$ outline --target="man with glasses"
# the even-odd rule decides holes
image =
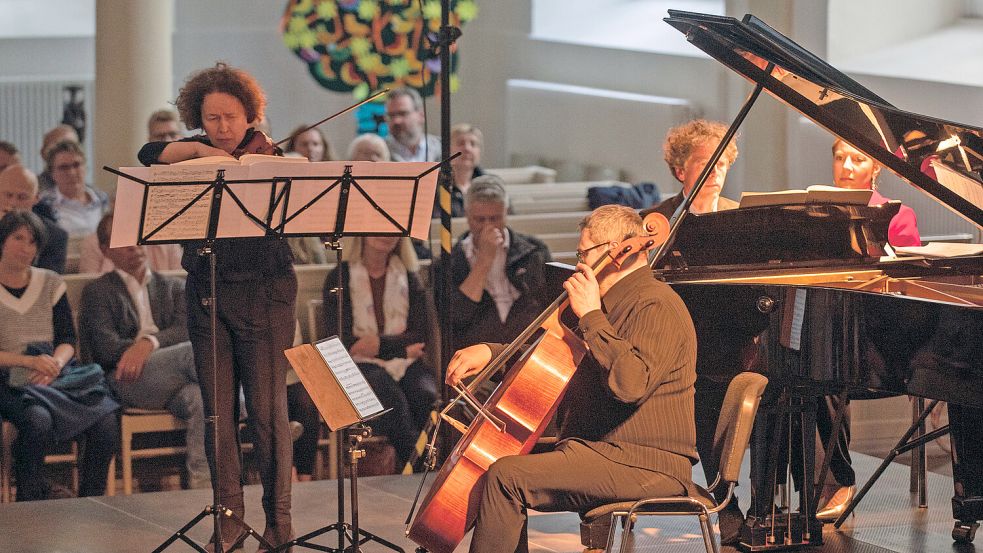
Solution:
[[[56,187],[42,193],[41,200],[52,208],[57,215],[58,224],[68,233],[70,239],[80,239],[95,232],[97,226],[102,217],[109,210],[109,199],[106,193],[85,184],[86,164],[84,152],[77,142],[67,140],[58,143],[49,149],[45,160]]]
[[[578,270],[564,283],[581,334],[589,350],[579,364],[557,409],[558,441],[554,450],[542,453],[501,457],[490,466],[484,483],[470,549],[473,553],[528,551],[526,522],[529,508],[544,512],[573,511],[582,513],[608,503],[658,497],[685,495],[692,488],[692,467],[696,462],[693,391],[697,346],[693,323],[685,305],[669,286],[655,279],[644,254],[633,255],[595,271],[591,268],[606,254],[619,251],[625,241],[643,233],[640,215],[626,206],[606,205],[592,212],[581,224]],[[448,364],[446,383],[453,385],[484,368],[491,359],[505,347],[501,344],[479,344],[457,351]]]
[[[386,105],[386,120],[389,132],[386,141],[393,161],[428,161],[433,162],[441,160],[441,146],[439,138],[431,134],[424,134],[425,118],[422,99],[418,92],[411,88],[399,88],[389,93]]]
[[[454,343],[460,347],[488,341],[512,341],[554,298],[548,297],[544,265],[552,259],[548,247],[537,238],[519,233],[506,226],[508,199],[502,179],[491,174],[474,179],[465,197],[464,204],[469,230],[456,244],[451,254],[450,268],[454,287],[450,299],[450,306],[442,306],[445,313],[450,313],[455,330]]]

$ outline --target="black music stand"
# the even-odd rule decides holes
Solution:
[[[103,167],[108,171],[142,186],[142,191],[135,245],[170,243],[189,244],[203,242],[198,255],[207,255],[209,259],[210,280],[209,297],[202,301],[209,309],[212,338],[211,352],[213,368],[217,366],[217,335],[216,254],[214,246],[218,230],[223,196],[235,197],[226,188],[225,169],[217,169],[214,181],[184,181],[156,183],[107,167]],[[222,505],[219,499],[217,486],[212,484],[213,502],[155,549],[154,553],[162,552],[179,539],[201,553],[206,553],[205,549],[189,538],[187,532],[208,516],[212,516],[216,553],[225,553],[221,530],[223,517],[235,522],[245,531],[229,548],[234,550],[250,537],[256,538],[264,548],[273,549],[272,545],[230,509]],[[213,461],[219,473],[218,439],[216,399],[218,374],[216,370],[211,383],[213,390],[212,416],[205,419],[211,426],[213,442]],[[173,192],[187,201],[174,212],[160,220],[156,212],[166,206],[172,208],[174,204],[164,200],[175,200]],[[199,224],[177,229],[168,227],[186,214],[197,215]],[[117,228],[123,229],[124,240],[129,241],[133,236],[123,225],[117,227],[114,220],[113,237],[118,237]],[[118,189],[117,199],[127,193]],[[201,215],[207,215],[202,222]]]

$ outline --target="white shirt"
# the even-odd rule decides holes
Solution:
[[[485,280],[484,288],[495,301],[500,320],[504,323],[515,300],[519,298],[520,293],[509,280],[505,271],[507,254],[510,244],[510,237],[509,230],[503,228],[504,242],[503,248],[499,249]],[[476,252],[471,233],[461,241],[461,246],[470,266],[473,267],[476,260]]]
[[[97,226],[103,215],[109,209],[109,198],[105,192],[86,186],[86,193],[90,202],[86,203],[65,197],[56,187],[43,193],[40,199],[49,203],[57,215],[57,224],[67,232],[71,238],[79,238],[95,232]]]
[[[403,144],[399,142],[391,135],[386,137],[386,141],[393,161],[412,162],[422,162],[426,161],[433,162],[441,160],[441,144],[440,139],[433,135],[428,134],[421,137],[420,141],[415,146],[415,151]]]
[[[133,341],[146,337],[153,345],[155,350],[161,346],[155,335],[159,330],[153,319],[149,297],[148,285],[151,272],[148,268],[141,282],[128,273],[117,268],[114,272],[122,279],[137,311],[139,322],[139,331]]]

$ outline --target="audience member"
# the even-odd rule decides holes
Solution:
[[[339,334],[384,407],[393,410],[370,423],[377,434],[387,436],[396,451],[398,466],[402,467],[412,456],[417,438],[426,421],[438,394],[434,371],[424,357],[424,350],[433,335],[430,314],[429,299],[416,274],[418,263],[409,240],[395,237],[358,237],[346,251],[346,259],[341,266],[341,286],[344,291],[341,327],[337,318],[338,297],[331,291],[338,286],[338,268],[328,274],[324,284],[324,304],[325,327],[328,335]]]
[[[39,246],[39,251],[34,266],[63,274],[65,267],[68,236],[67,232],[58,226],[50,206],[38,201],[38,182],[33,173],[21,165],[14,165],[0,172],[0,213],[16,210],[32,210],[41,220],[45,228],[46,239]]]
[[[43,137],[42,142],[42,146],[40,151],[41,159],[47,162],[49,150],[55,145],[66,140],[77,143],[81,143],[77,132],[72,126],[65,124],[60,124],[48,131]],[[53,189],[55,186],[55,182],[51,173],[51,168],[46,166],[45,170],[38,176],[40,193]]]
[[[452,154],[461,153],[461,155],[451,161],[453,186],[451,192],[451,217],[464,217],[464,196],[471,185],[473,179],[483,175],[484,173],[480,166],[483,139],[481,131],[475,126],[468,124],[457,124],[451,128],[451,140]],[[439,199],[435,202],[434,217],[439,217]]]
[[[56,272],[30,267],[44,238],[44,227],[38,217],[27,211],[10,211],[0,219],[0,366],[0,417],[17,427],[18,436],[12,447],[18,501],[44,499],[48,493],[43,471],[45,453],[50,444],[75,439],[82,439],[79,496],[101,495],[105,492],[109,463],[119,446],[118,405],[111,397],[101,370],[97,365],[79,365],[73,361],[76,337],[64,282]]]
[[[327,161],[332,161],[334,157],[331,146],[324,134],[319,128],[310,129],[304,132],[300,132],[308,126],[305,124],[298,127],[291,132],[291,138],[287,141],[285,156],[295,154],[312,162]],[[327,262],[327,257],[322,240],[317,237],[294,237],[286,239],[293,254],[295,264],[321,264]]]
[[[386,117],[389,133],[386,139],[393,161],[441,161],[441,146],[439,138],[433,135],[424,133],[425,119],[423,100],[418,92],[411,88],[399,88],[389,93],[386,105]]]
[[[348,160],[355,161],[365,161],[384,162],[392,160],[389,148],[386,141],[376,134],[366,133],[357,136],[349,145],[348,156]]]
[[[100,220],[109,209],[109,199],[106,193],[85,184],[86,159],[80,145],[76,142],[63,141],[49,148],[46,164],[55,182],[55,188],[41,193],[41,200],[50,206],[57,215],[57,222],[68,234],[70,239],[79,239],[94,232]]]
[[[151,271],[142,246],[109,248],[113,218],[111,214],[104,217],[97,228],[98,243],[106,257],[116,268],[87,284],[81,295],[79,320],[81,351],[86,358],[102,366],[108,376],[107,380],[124,406],[145,409],[165,409],[186,422],[186,457],[187,483],[190,488],[210,488],[210,473],[204,449],[204,412],[187,326],[183,280]]]
[[[1,174],[8,166],[22,164],[19,151],[15,145],[6,141],[0,140],[0,172]]]
[[[180,139],[182,134],[177,112],[169,109],[161,109],[152,113],[148,120],[148,142],[172,142]],[[79,246],[79,273],[105,273],[115,269],[112,261],[105,257],[96,235],[92,234],[82,239]],[[150,269],[157,272],[181,269],[182,248],[177,244],[156,244],[145,246],[144,251],[149,262]]]
[[[171,109],[160,109],[152,113],[148,121],[148,141],[153,142],[168,142],[179,140],[182,136],[181,126],[179,121],[177,112]]]
[[[89,273],[102,274],[114,270],[113,261],[106,257],[100,246],[97,234],[85,236],[79,243],[79,260],[78,273]],[[183,253],[179,244],[154,244],[143,247],[150,269],[156,272],[181,270],[181,260]]]
[[[454,289],[450,293],[449,305],[441,306],[441,310],[452,318],[452,325],[455,329],[454,346],[460,348],[483,342],[510,342],[555,298],[548,297],[544,266],[551,258],[548,247],[539,239],[510,230],[506,224],[508,199],[502,179],[493,175],[485,175],[474,180],[465,196],[465,211],[469,229],[452,249],[450,267]]]
[[[307,124],[299,126],[291,132],[291,138],[287,143],[285,150],[288,152],[295,152],[306,158],[311,162],[324,161],[331,161],[335,159],[331,145],[320,128],[316,127],[295,135],[307,127]]]

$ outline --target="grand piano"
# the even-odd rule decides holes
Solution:
[[[760,350],[758,366],[774,383],[773,411],[760,417],[752,443],[752,504],[742,537],[742,549],[756,551],[822,544],[822,525],[814,517],[817,500],[811,485],[802,486],[798,510],[775,508],[773,488],[786,464],[773,453],[795,418],[805,429],[799,439],[784,445],[814,460],[814,404],[822,395],[845,394],[852,396],[903,394],[948,402],[955,488],[952,503],[955,541],[971,542],[983,514],[983,351],[983,257],[963,256],[940,259],[894,255],[887,244],[887,225],[898,209],[897,202],[872,207],[827,204],[757,207],[699,215],[689,214],[685,203],[671,216],[671,237],[653,260],[654,268],[687,302],[697,327],[701,357],[712,367],[713,359],[740,356],[750,343]],[[685,34],[690,42],[756,85],[732,128],[734,132],[761,91],[767,92],[872,157],[876,161],[978,227],[983,227],[983,129],[910,113],[898,109],[753,16],[738,19],[670,10],[667,22]],[[809,463],[803,474],[813,474]]]

